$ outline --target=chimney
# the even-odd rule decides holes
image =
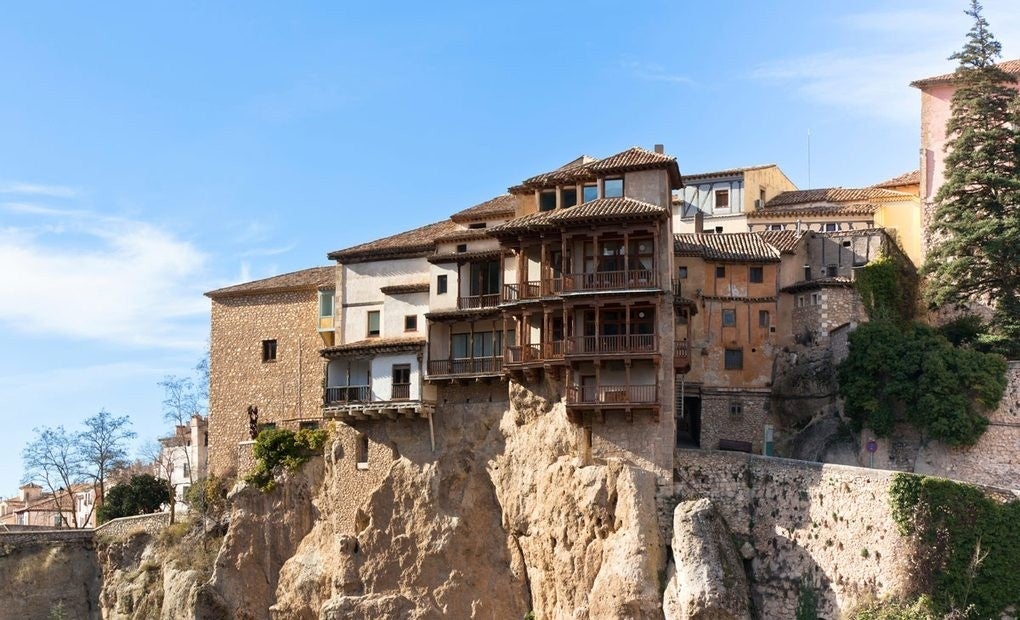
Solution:
[[[654,152],[660,154],[664,154],[664,145],[662,144],[655,144],[654,147]]]
[[[702,234],[704,231],[704,214],[699,208],[696,212],[694,219],[695,233],[698,234]]]

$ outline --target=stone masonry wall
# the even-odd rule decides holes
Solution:
[[[721,439],[750,442],[754,452],[761,453],[763,448],[764,427],[769,421],[769,392],[729,391],[714,391],[702,390],[701,399],[701,447],[709,449],[717,449]],[[733,405],[739,405],[740,413],[730,412]]]
[[[114,519],[96,528],[95,535],[105,538],[123,538],[136,533],[144,532],[154,536],[167,527],[171,521],[169,512],[157,513]]]
[[[311,290],[213,299],[211,317],[209,448],[209,471],[221,477],[235,470],[238,441],[250,440],[247,407],[254,404],[259,410],[259,423],[275,423],[280,426],[297,428],[297,418],[321,418],[324,362],[318,353],[324,345],[317,331],[317,292]],[[262,340],[277,340],[277,360],[262,362]]]
[[[803,587],[818,594],[818,617],[834,618],[863,598],[899,594],[904,582],[905,559],[900,551],[903,542],[889,513],[888,488],[894,472],[711,451],[678,450],[676,501],[707,497],[713,501],[737,540],[738,548],[746,541],[755,551],[749,562],[752,594],[760,618],[794,618]]]

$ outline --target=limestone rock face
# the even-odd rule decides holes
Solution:
[[[546,394],[537,394],[514,384],[510,410],[502,419],[501,430],[506,438],[506,448],[489,466],[502,512],[503,521],[526,572],[536,618],[660,618],[659,574],[664,567],[664,550],[657,525],[655,505],[656,484],[654,474],[613,459],[605,463],[583,464],[576,459],[579,428],[568,422],[562,402],[554,401],[556,385],[548,385]]]
[[[709,620],[750,620],[748,586],[739,555],[724,521],[708,498],[681,502],[675,509],[672,546],[674,557],[668,569],[666,590],[663,599],[663,613],[668,620],[704,619]]]

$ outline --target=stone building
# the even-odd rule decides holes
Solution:
[[[253,421],[258,427],[277,426],[298,427],[321,419],[322,390],[325,365],[319,353],[324,346],[332,343],[333,292],[336,275],[333,267],[318,267],[219,289],[206,294],[212,299],[211,316],[209,419],[209,472],[222,476],[235,471],[239,444],[251,440],[250,425]]]
[[[681,233],[703,232],[714,233],[739,233],[748,231],[748,214],[763,208],[766,203],[781,193],[798,189],[776,164],[756,166],[693,174],[684,174],[683,179],[684,186],[675,196],[673,202],[674,232]]]
[[[155,466],[156,477],[168,480],[173,488],[173,498],[175,502],[175,511],[186,512],[188,508],[184,500],[188,489],[195,481],[206,477],[208,470],[208,446],[209,442],[208,419],[198,415],[194,415],[187,426],[176,426],[173,435],[158,439],[161,447]]]

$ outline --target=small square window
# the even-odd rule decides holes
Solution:
[[[766,229],[770,231],[781,231],[785,229],[785,225],[781,224],[769,224]]]
[[[805,302],[805,296],[801,295],[797,297],[797,302],[796,304],[798,308],[804,307],[806,305]]]
[[[743,368],[743,353],[742,349],[725,349],[724,366],[726,370],[739,370]]]
[[[839,230],[839,223],[824,223],[824,232],[834,232]]]
[[[722,309],[722,327],[731,327],[736,325],[736,313],[735,309]]]
[[[405,315],[405,331],[417,331],[417,315]]]
[[[678,266],[678,279],[688,279],[688,266]]]
[[[725,273],[725,266],[716,266],[715,270],[715,274],[716,278],[724,278],[726,274]]]
[[[597,199],[598,195],[597,188],[597,184],[587,184],[583,186],[582,194],[582,198],[583,202],[588,202]]]
[[[843,241],[842,243],[842,247],[846,248],[850,248],[852,244],[851,245],[851,241]]]
[[[577,204],[577,191],[576,187],[566,187],[561,189],[561,208],[566,208],[574,206]]]
[[[459,253],[463,253],[467,252],[467,244],[458,244],[456,247],[456,252]]]
[[[262,340],[262,362],[269,362],[276,361],[277,357],[277,340],[271,338],[271,340]]]
[[[729,411],[731,416],[742,416],[742,403],[736,402],[732,402],[734,403],[730,403]]]
[[[437,278],[437,294],[443,294],[447,293],[448,287],[448,275],[438,275]]]
[[[367,337],[378,337],[380,334],[380,311],[376,310],[377,311],[368,311],[367,316]]]
[[[540,193],[539,200],[539,211],[549,211],[556,208],[556,194],[555,190],[545,190]]]
[[[716,211],[728,211],[730,207],[729,194],[729,189],[721,189],[714,192],[714,205]]]
[[[763,267],[759,266],[751,266],[749,269],[749,279],[751,283],[763,283]]]
[[[605,179],[604,184],[604,198],[619,198],[624,196],[624,180],[621,178],[616,178],[614,179]]]
[[[830,277],[830,278],[838,276],[838,266],[835,264],[829,264],[826,268],[826,277]]]
[[[314,430],[319,428],[319,422],[315,421],[299,421],[299,430]]]
[[[331,289],[327,291],[319,291],[318,295],[319,297],[319,318],[331,318],[333,315],[333,309],[334,293]]]
[[[816,292],[815,293],[811,293],[811,305],[820,305],[821,303],[821,294]]]
[[[758,316],[759,318],[759,327],[766,328],[770,326],[770,315],[769,311],[765,310],[759,310]]]

